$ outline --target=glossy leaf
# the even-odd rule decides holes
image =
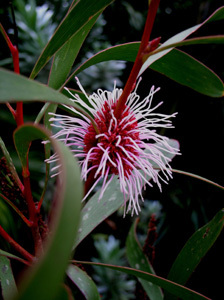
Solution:
[[[202,23],[194,26],[183,31],[177,34],[169,39],[161,45],[158,48],[166,47],[174,43],[178,43],[184,40],[190,35],[195,32],[204,25],[213,21],[218,21],[216,20],[224,19],[224,7],[222,7],[217,10],[208,18]],[[171,48],[170,48],[149,57],[144,63],[142,67],[139,72],[138,76],[139,76],[154,62],[171,51],[173,49]]]
[[[101,200],[98,201],[101,190],[97,191],[88,201],[83,208],[81,212],[81,220],[78,232],[77,241],[76,239],[75,246],[76,246],[95,228],[103,221],[113,213],[119,209],[124,203],[124,198],[122,193],[120,190],[120,185],[118,179],[114,178],[108,186]],[[179,148],[178,142],[174,140],[170,140],[169,143],[175,148]],[[175,156],[169,153],[170,160]],[[149,176],[147,180],[150,180]],[[152,163],[154,166],[156,164]]]
[[[23,300],[29,299],[36,300],[47,300],[54,299],[64,278],[65,272],[71,252],[73,243],[77,232],[81,202],[83,195],[83,191],[80,176],[79,168],[72,154],[66,146],[57,140],[50,138],[50,133],[40,126],[27,124],[20,127],[15,131],[14,138],[17,151],[21,161],[22,165],[26,164],[25,159],[29,149],[30,142],[37,139],[47,139],[51,141],[52,145],[59,157],[59,162],[61,166],[58,183],[55,194],[55,201],[51,218],[50,229],[51,234],[46,243],[44,253],[32,268],[28,271],[21,284],[19,291],[19,297],[16,299]]]
[[[11,297],[17,294],[17,289],[10,262],[8,258],[0,255],[0,279],[1,289],[3,300],[8,300],[13,298]]]
[[[137,238],[136,229],[138,221],[136,218],[135,224],[134,222],[129,232],[126,242],[126,252],[128,260],[129,263],[132,268],[136,268],[142,271],[149,273],[155,274],[154,270],[152,266],[145,255],[144,254],[140,245]],[[148,281],[142,280],[144,279],[139,278],[139,280],[144,289],[151,300],[161,300],[163,299],[163,295],[161,290],[159,286],[155,285]]]
[[[184,300],[211,300],[211,299],[199,293],[188,288],[173,282],[161,277],[146,272],[131,268],[112,265],[99,263],[90,262],[82,261],[74,261],[77,263],[86,264],[95,266],[108,268],[117,271],[123,272],[127,274],[135,276],[159,286],[165,290],[179,297]]]
[[[79,289],[85,298],[87,300],[100,300],[100,296],[99,294],[96,286],[92,279],[88,276],[88,274],[76,266],[71,264],[71,266],[70,264],[67,271],[67,275],[70,279]]]
[[[100,0],[96,1],[88,0],[79,0],[75,4],[70,10],[63,20],[50,40],[41,54],[30,76],[31,78],[35,78],[39,72],[56,52],[75,34],[86,25],[88,21],[92,19],[98,13],[112,2],[112,0]]]
[[[180,284],[184,285],[187,281],[192,273],[205,255],[215,242],[222,230],[224,225],[224,210],[220,210],[216,215],[210,222],[201,228],[196,231],[187,242],[177,257],[169,273],[168,278],[169,280],[174,281]],[[165,299],[177,299],[168,297]]]
[[[156,71],[181,84],[193,89],[198,92],[213,97],[221,97],[224,92],[224,87],[223,83],[217,75],[212,71],[200,62],[189,55],[177,49],[174,49],[150,65],[151,69]],[[66,82],[65,84],[67,84],[69,80],[79,73],[92,65],[105,61],[112,60],[125,60],[134,62],[136,56],[138,51],[139,43],[138,42],[134,43],[129,43],[116,46],[107,49],[100,52],[88,60],[75,70]]]

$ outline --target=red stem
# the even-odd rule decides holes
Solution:
[[[12,55],[13,59],[14,71],[15,73],[20,74],[19,61],[19,52],[17,47],[12,45],[12,47],[10,48]],[[22,102],[18,102],[16,106],[15,121],[16,119],[17,127],[18,127],[24,124],[23,115],[23,104]]]
[[[36,209],[35,204],[33,200],[30,184],[30,174],[28,168],[24,168],[22,173],[24,185],[24,194],[28,207],[30,221],[33,222],[34,225],[36,221]]]
[[[28,166],[28,157],[27,159],[27,167],[23,168],[22,177],[23,175],[24,190],[25,194],[24,195],[27,203],[29,214],[30,222],[31,220],[32,224],[31,229],[34,241],[35,253],[36,254],[40,253],[41,250],[42,252],[42,241],[39,230],[38,219],[38,208],[36,208],[35,203],[34,203],[31,189],[30,180],[30,174]]]
[[[2,227],[1,225],[0,228],[0,234],[9,244],[13,246],[16,251],[18,252],[25,258],[30,262],[32,262],[34,259],[34,257],[27,251],[16,242]]]
[[[37,255],[37,253],[41,248],[42,250],[42,242],[39,231],[37,210],[34,203],[30,184],[30,175],[28,165],[28,156],[27,158],[27,167],[23,168],[23,173],[22,173],[24,185],[24,195],[27,203],[29,214],[30,224],[32,224],[31,228],[35,246],[35,252]],[[5,31],[2,25],[0,23],[0,30],[2,33],[6,41],[12,55],[13,60],[14,72],[18,74],[20,74],[19,62],[19,52],[17,47],[13,45],[9,37]],[[17,102],[16,109],[14,111],[10,104],[7,105],[9,108],[16,121],[18,127],[24,124],[23,113],[23,103],[21,102]]]
[[[157,11],[159,6],[160,0],[151,0],[149,3],[148,12],[144,30],[142,37],[140,46],[137,54],[136,59],[131,72],[125,86],[122,94],[117,103],[115,111],[115,117],[118,119],[124,107],[128,97],[132,91],[135,85],[137,77],[143,63],[143,59],[145,54],[153,50],[148,47],[149,40],[153,26]],[[154,42],[153,49],[155,46],[155,41],[159,43],[159,40],[156,39]]]
[[[0,31],[2,32],[3,36],[5,39],[10,51],[12,55],[13,60],[14,72],[18,74],[20,74],[19,61],[19,52],[17,47],[13,45],[9,37],[3,27],[1,23],[0,25]],[[22,102],[18,102],[16,107],[16,111],[13,110],[9,104],[8,106],[12,114],[16,121],[17,125],[17,127],[21,126],[24,122],[23,117],[23,104]]]

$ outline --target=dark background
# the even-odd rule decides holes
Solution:
[[[223,98],[212,98],[198,93],[176,83],[158,73],[148,70],[144,74],[139,90],[143,96],[147,95],[152,85],[160,86],[161,90],[155,95],[155,101],[164,101],[162,111],[168,114],[177,111],[179,115],[172,121],[176,128],[167,130],[165,134],[179,141],[180,145],[181,156],[177,156],[172,163],[173,168],[191,172],[209,179],[224,186],[224,178],[223,174],[224,162],[223,158],[224,148],[223,138],[224,134],[224,103]],[[183,175],[173,174],[173,178],[168,185],[163,185],[163,190],[161,194],[156,187],[148,189],[145,195],[148,200],[159,200],[162,205],[163,219],[162,225],[158,219],[160,237],[155,245],[156,249],[156,256],[154,267],[157,274],[166,277],[175,258],[187,240],[195,230],[211,220],[218,211],[223,208],[223,191],[207,183]],[[202,22],[218,8],[223,5],[223,1],[216,0],[210,1],[195,0],[189,1],[178,1],[162,0],[152,34],[152,38],[161,36],[163,42],[173,35],[187,28]],[[143,28],[142,20],[146,17],[147,1],[127,1],[141,17],[134,24],[130,22],[130,18],[125,1],[117,0],[104,11],[104,18],[106,22],[100,35],[94,38],[103,41],[108,40],[111,45],[140,40]],[[188,286],[214,299],[221,300],[223,292],[223,275],[224,263],[223,256],[224,246],[223,242],[224,234],[222,233],[215,244],[202,261],[190,279]],[[186,47],[182,49],[209,67],[223,79],[224,72],[223,53],[223,45],[203,45]],[[132,219],[128,217],[124,220],[115,214],[110,218],[118,225],[116,230],[106,226],[99,227],[96,231],[114,235],[124,243],[126,236],[131,224]],[[8,121],[7,128],[2,127],[0,135],[11,144],[9,134],[14,128],[13,120],[1,104],[0,110],[1,124]],[[37,5],[48,3],[55,13],[52,20],[56,23],[61,19],[65,12],[62,4],[67,1],[43,1],[38,0]],[[224,22],[220,21],[202,28],[194,36],[218,34],[223,34]],[[1,20],[6,28],[12,28],[7,9],[7,1],[0,3],[1,11]],[[128,63],[121,77],[123,84],[127,80],[132,64]],[[9,54],[8,48],[4,46],[4,42],[0,38],[1,50],[1,57],[6,58]],[[77,252],[77,257],[85,252],[85,246],[92,241],[86,240]],[[83,54],[93,46],[86,43],[80,53],[80,61]],[[32,115],[39,106],[32,107],[28,106],[27,110]],[[27,119],[31,118],[27,111]]]

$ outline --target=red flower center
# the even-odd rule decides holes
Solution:
[[[96,133],[92,124],[89,125],[87,133],[85,134],[84,141],[85,146],[84,149],[85,153],[88,153],[93,147],[91,159],[92,166],[99,166],[100,163],[105,151],[107,151],[109,157],[106,161],[106,167],[110,166],[110,174],[118,174],[118,165],[120,164],[124,172],[124,175],[127,176],[131,172],[133,168],[129,163],[133,164],[133,154],[137,159],[139,155],[136,146],[139,140],[139,133],[137,129],[138,125],[137,121],[135,117],[130,111],[131,110],[126,108],[117,120],[110,111],[115,109],[115,105],[114,103],[111,110],[110,105],[106,101],[103,106],[102,111],[97,112],[97,117],[95,117],[95,121],[98,127],[100,135],[99,137],[96,137]]]

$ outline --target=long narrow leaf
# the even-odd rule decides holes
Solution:
[[[59,157],[59,162],[61,166],[61,170],[57,187],[55,194],[55,203],[50,226],[50,235],[44,248],[44,254],[40,257],[36,263],[27,273],[24,277],[19,289],[19,300],[40,300],[38,299],[47,300],[54,299],[60,289],[60,286],[63,281],[69,258],[71,254],[72,246],[77,231],[81,201],[83,194],[82,185],[80,179],[80,174],[78,165],[72,154],[66,146],[60,142],[51,138],[50,133],[40,126],[27,124],[20,127],[15,131],[14,138],[17,151],[21,161],[22,165],[26,165],[26,157],[29,150],[29,145],[31,141],[38,139],[46,139],[50,140]]]
[[[55,55],[52,65],[51,71],[48,84],[51,88],[58,89],[62,86],[66,79],[70,71],[79,51],[90,30],[96,21],[99,16],[99,13],[92,18],[71,38],[65,43]]]
[[[204,25],[213,21],[224,19],[224,7],[222,7],[217,10],[208,18],[202,23],[194,26],[183,31],[177,34],[169,39],[161,45],[158,49],[169,46],[170,45],[176,43],[178,43],[184,40],[190,35],[195,32]],[[159,59],[163,56],[170,52],[173,48],[170,48],[151,56],[146,60],[141,69],[139,72],[138,76],[139,76],[154,62]]]
[[[182,41],[170,44],[166,46],[163,45],[157,49],[150,53],[150,56],[168,49],[183,46],[195,45],[208,44],[224,44],[224,35],[219,35],[217,36],[211,36],[201,37],[189,39]]]
[[[203,64],[189,55],[177,49],[174,49],[156,61],[149,66],[151,69],[156,71],[183,85],[188,86],[196,91],[209,96],[214,97],[222,97],[224,90],[224,86],[222,81],[216,74]],[[129,43],[115,46],[102,51],[98,53],[89,59],[75,70],[65,83],[65,85],[76,75],[87,68],[93,65],[104,61],[115,60],[134,61],[138,52],[139,42]]]
[[[4,256],[10,259],[14,259],[21,262],[22,263],[24,263],[26,265],[30,265],[28,264],[30,263],[25,260],[17,256],[6,251],[0,249],[0,256]]]
[[[197,292],[178,284],[158,276],[145,272],[135,269],[127,267],[122,267],[113,265],[98,263],[82,261],[75,261],[73,262],[78,263],[90,265],[112,269],[116,271],[124,272],[124,273],[138,277],[142,279],[153,283],[159,286],[173,294],[180,297],[185,300],[211,300],[211,299]]]
[[[49,102],[57,104],[64,104],[69,106],[73,106],[75,108],[88,118],[94,123],[94,122],[90,115],[88,115],[86,111],[72,101],[61,93],[45,85],[33,80],[31,80],[21,75],[16,74],[12,72],[0,68],[0,103],[11,102],[21,102],[21,98],[23,102],[35,102],[33,101]],[[11,88],[13,85],[13,89]]]
[[[201,260],[212,246],[220,234],[223,228],[224,224],[224,210],[220,210],[216,215],[210,222],[201,228],[196,231],[187,242],[177,257],[169,272],[168,279],[183,285],[185,284]],[[175,298],[169,298],[170,299],[177,299]]]
[[[70,10],[50,40],[41,54],[29,78],[35,78],[39,72],[56,52],[75,34],[84,26],[86,25],[86,23],[103,9],[110,4],[114,0],[100,0],[96,1],[88,0],[81,0],[77,2]]]

